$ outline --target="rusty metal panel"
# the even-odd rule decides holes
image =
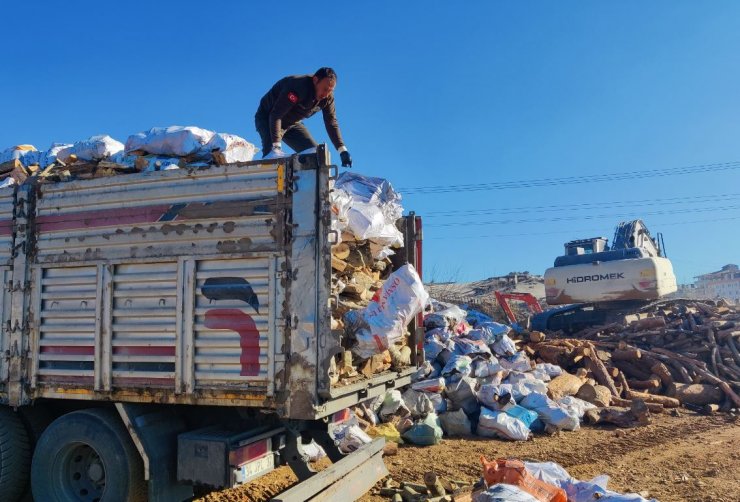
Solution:
[[[121,263],[113,266],[112,282],[111,343],[111,366],[112,383],[114,387],[134,387],[141,386],[174,388],[176,350],[178,287],[178,263],[174,261],[149,263]]]
[[[81,387],[93,387],[95,357],[98,266],[81,266],[79,267],[35,268],[34,281],[38,281],[38,294],[34,295],[36,304],[32,309],[38,316],[36,331],[31,335],[38,337],[33,346],[39,347],[34,362],[33,382],[63,384]]]
[[[11,277],[11,271],[9,266],[0,267],[0,279],[1,283],[0,292],[0,320],[2,324],[0,326],[0,349],[2,354],[6,354],[10,353],[10,337],[7,328],[11,313],[11,294],[9,290],[6,286]],[[9,376],[8,369],[8,361],[6,357],[0,357],[0,389],[6,390],[4,388]]]
[[[193,317],[193,364],[196,389],[226,386],[236,388],[251,389],[255,387],[266,392],[272,379],[273,364],[274,310],[271,285],[275,280],[274,256],[227,260],[198,260],[195,265],[195,283]]]
[[[0,265],[11,265],[13,257],[12,249],[13,251],[14,215],[14,208],[16,197],[16,187],[0,189]]]
[[[140,258],[153,258],[180,255],[242,254],[277,250],[280,239],[278,188],[282,168],[277,163],[264,165],[215,167],[200,171],[175,170],[45,185],[39,185],[36,206],[36,226],[37,238],[35,256],[38,263],[70,262]]]

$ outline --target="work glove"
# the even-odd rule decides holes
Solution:
[[[265,160],[288,157],[288,155],[283,152],[280,144],[279,143],[273,144],[273,148],[268,154],[263,157]]]
[[[351,168],[352,166],[352,160],[350,155],[348,151],[346,150],[345,150],[340,153],[340,155],[342,163],[342,167],[347,167]]]

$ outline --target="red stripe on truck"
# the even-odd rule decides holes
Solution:
[[[45,345],[40,347],[40,353],[52,354],[73,355],[94,355],[95,347],[93,346],[53,346]]]
[[[150,223],[157,222],[172,206],[168,204],[133,208],[121,208],[80,212],[49,216],[41,216],[36,219],[40,231],[55,231],[79,229],[141,223]]]

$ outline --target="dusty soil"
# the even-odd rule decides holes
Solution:
[[[479,455],[483,454],[490,458],[509,457],[538,461],[554,461],[565,467],[573,477],[586,480],[603,473],[610,476],[609,488],[622,492],[642,492],[661,501],[695,501],[734,502],[740,500],[740,421],[724,415],[702,416],[681,410],[681,416],[655,415],[653,424],[642,428],[617,430],[610,428],[585,427],[576,432],[564,432],[556,436],[538,436],[524,444],[479,438],[447,439],[437,446],[427,447],[402,446],[397,455],[384,459],[390,473],[396,481],[421,482],[424,473],[430,470],[447,477],[473,482],[480,477]],[[239,488],[210,494],[198,500],[212,502],[238,501],[263,502],[297,481],[288,467],[281,467],[262,479]],[[361,498],[362,502],[388,501],[372,492]]]

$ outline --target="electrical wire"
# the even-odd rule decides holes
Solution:
[[[578,203],[558,205],[511,207],[476,209],[463,209],[439,211],[431,211],[423,213],[425,218],[438,218],[463,215],[468,216],[473,216],[504,213],[517,213],[548,212],[564,210],[569,211],[574,211],[609,208],[632,207],[683,204],[693,204],[709,202],[722,202],[740,198],[740,193],[733,194],[711,194],[711,195],[645,199],[629,201],[617,201],[586,203]]]
[[[545,178],[515,181],[449,185],[435,185],[427,186],[405,187],[398,190],[404,195],[419,194],[431,194],[455,192],[464,192],[498,190],[564,185],[630,180],[655,177],[707,173],[740,169],[740,161],[680,167],[624,172],[553,178]]]

